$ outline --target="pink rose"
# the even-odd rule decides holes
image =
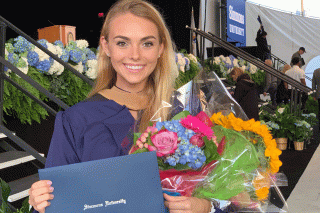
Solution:
[[[149,151],[153,151],[156,150],[158,158],[166,155],[173,154],[177,148],[178,141],[178,137],[177,133],[168,131],[169,130],[163,129],[165,130],[161,130],[156,134],[151,137],[151,140],[154,146],[148,146]]]
[[[203,136],[200,134],[197,134],[193,135],[190,139],[190,143],[193,145],[200,147],[200,148],[204,146],[205,144],[202,138]]]

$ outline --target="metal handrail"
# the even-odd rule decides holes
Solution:
[[[214,35],[204,32],[204,31],[186,26],[186,28],[191,30],[203,37],[214,43],[215,43],[235,54],[254,65],[268,73],[286,82],[291,85],[291,86],[304,92],[309,93],[312,89],[308,87],[279,71],[259,60],[250,54],[239,48],[238,48],[231,44]],[[200,54],[203,58],[204,53]],[[204,51],[204,49],[201,50]]]

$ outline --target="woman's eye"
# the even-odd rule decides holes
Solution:
[[[120,41],[116,43],[118,44],[117,45],[121,47],[122,47],[126,46],[126,42]]]
[[[153,43],[151,42],[147,42],[143,44],[145,47],[149,47],[153,46]]]

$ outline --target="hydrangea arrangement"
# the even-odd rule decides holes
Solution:
[[[174,118],[170,121],[158,122],[148,128],[143,134],[136,133],[137,137],[135,151],[134,153],[144,151],[157,151],[157,155],[163,166],[161,169],[165,170],[173,168],[180,170],[194,169],[195,170],[200,168],[206,163],[206,157],[202,149],[205,145],[204,141],[204,137],[213,142],[216,143],[214,133],[210,127],[210,126],[203,122],[205,118],[203,111],[196,116],[192,116],[186,111],[182,113],[186,116],[178,119]]]
[[[242,69],[244,72],[249,74],[252,79],[257,85],[262,86],[264,85],[265,78],[265,74],[264,71],[259,69],[254,65],[246,61],[239,57],[237,58],[232,55],[226,57],[222,55],[221,55],[217,57],[214,57],[213,61],[212,58],[205,61],[206,66],[209,72],[210,71],[215,71],[217,75],[221,78],[227,78],[232,70],[232,69],[236,67]]]

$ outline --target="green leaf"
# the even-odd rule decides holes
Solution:
[[[149,150],[145,148],[141,149],[139,149],[132,153],[133,154],[137,154],[147,152],[149,152]]]
[[[136,145],[136,142],[139,137],[140,137],[142,133],[134,133],[134,145]]]
[[[204,137],[203,139],[205,143],[204,152],[204,153],[206,157],[206,164],[207,164],[214,160],[218,160],[220,157],[220,156],[217,151],[217,147],[213,142],[213,141],[207,139],[207,137]]]
[[[189,114],[190,116],[190,112],[188,111],[183,111],[179,113],[172,118],[172,120],[179,120],[179,119],[187,117]]]
[[[7,202],[9,195],[11,191],[10,187],[9,186],[5,181],[1,179],[1,187],[2,197],[2,201]]]
[[[30,197],[27,198],[23,201],[21,209],[20,208],[19,212],[24,213],[31,213],[32,211],[29,207],[29,202],[28,204],[29,198]]]

